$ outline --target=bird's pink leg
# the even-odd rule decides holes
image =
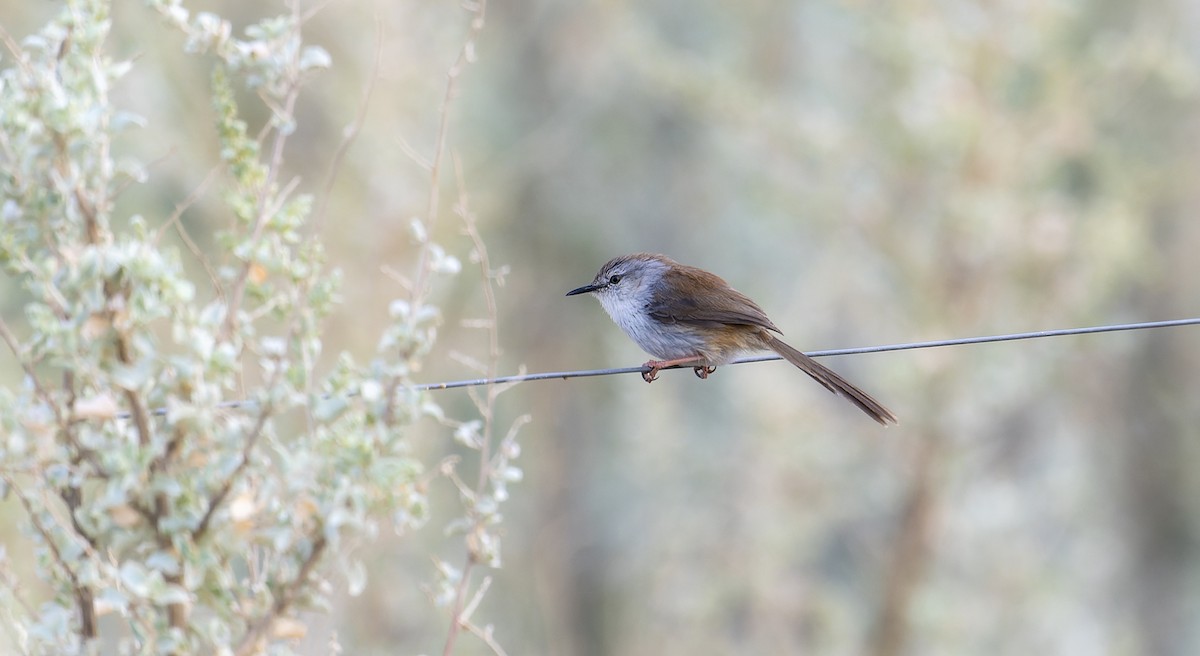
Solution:
[[[643,366],[651,369],[641,374],[643,378],[648,384],[657,379],[657,373],[661,370],[670,367],[704,362],[702,358],[698,356],[659,361],[651,360],[647,361]],[[710,367],[706,365],[700,366],[692,366],[697,376],[703,379],[715,370],[715,367]]]

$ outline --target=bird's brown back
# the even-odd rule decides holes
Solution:
[[[705,270],[671,261],[673,265],[664,273],[663,280],[646,307],[651,317],[663,323],[679,323],[710,327],[726,325],[756,326],[779,333],[782,333],[754,301],[734,289],[722,278]],[[667,294],[667,290],[686,290],[685,293]]]

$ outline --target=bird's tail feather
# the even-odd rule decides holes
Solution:
[[[770,348],[803,371],[832,392],[843,396],[880,424],[898,423],[896,417],[888,410],[869,395],[847,381],[834,371],[820,364],[813,359],[772,335],[768,335],[767,343]]]

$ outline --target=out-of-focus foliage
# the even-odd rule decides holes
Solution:
[[[381,524],[407,533],[428,521],[428,481],[440,472],[459,482],[452,460],[430,467],[412,451],[407,428],[426,416],[453,427],[470,450],[481,453],[479,485],[462,485],[462,511],[446,530],[467,535],[467,568],[438,564],[436,580],[452,592],[436,601],[466,623],[469,567],[499,565],[498,508],[517,477],[515,432],[491,445],[492,394],[482,420],[456,422],[409,383],[435,343],[441,313],[428,299],[435,279],[461,269],[416,220],[418,256],[405,297],[390,302],[390,315],[368,365],[344,353],[323,372],[316,366],[325,348],[320,326],[338,304],[341,273],[326,268],[325,248],[314,228],[314,199],[285,168],[289,139],[301,129],[294,110],[305,82],[332,63],[326,50],[301,41],[301,10],[256,21],[236,37],[230,21],[210,12],[192,14],[178,2],[151,2],[164,43],[174,38],[205,68],[210,68],[212,161],[224,187],[219,213],[226,218],[203,253],[177,222],[190,202],[183,199],[174,214],[152,204],[145,216],[122,216],[117,200],[130,184],[155,184],[152,170],[117,153],[151,120],[131,113],[114,90],[136,64],[110,55],[111,7],[100,0],[75,0],[28,37],[6,39],[11,59],[0,74],[0,160],[0,260],[23,305],[19,329],[0,322],[0,334],[22,375],[0,390],[0,477],[37,562],[33,570],[1,558],[7,651],[31,654],[116,653],[286,653],[308,632],[302,611],[328,611],[333,588],[327,577],[333,563],[354,595],[366,585],[367,571],[350,547],[378,535]],[[268,111],[265,125],[252,131],[237,95],[243,84]],[[200,268],[190,277],[178,249],[161,245],[175,228]]]
[[[1195,315],[1196,263],[1185,247],[1199,239],[1195,185],[1200,59],[1188,36],[1197,19],[1192,3],[662,3],[524,3],[505,12],[481,61],[501,77],[472,116],[492,148],[478,159],[477,186],[495,190],[497,215],[513,217],[492,245],[528,266],[519,324],[532,327],[508,350],[525,354],[533,370],[628,364],[643,357],[593,304],[555,296],[587,280],[608,256],[653,249],[717,272],[757,300],[797,347],[821,348]],[[1200,646],[1197,536],[1200,514],[1190,469],[1197,463],[1194,330],[845,358],[831,363],[898,414],[901,426],[882,433],[782,364],[726,368],[701,384],[685,374],[653,384],[615,379],[529,389],[547,461],[526,479],[555,493],[536,507],[540,530],[528,549],[559,554],[530,560],[548,583],[534,595],[553,653],[823,653],[846,654],[1188,653]]]
[[[492,4],[450,105],[440,214],[462,201],[458,171],[494,259],[510,266],[497,299],[503,349],[499,372],[630,365],[645,359],[594,303],[562,296],[615,254],[650,249],[714,271],[758,301],[799,348],[819,348],[1196,315],[1199,112],[1200,60],[1193,39],[1200,16],[1192,2],[780,2],[527,0]],[[504,559],[478,609],[508,653],[1191,654],[1200,649],[1200,512],[1195,330],[1181,329],[844,358],[828,363],[894,410],[902,423],[884,432],[781,363],[723,368],[704,382],[676,373],[647,387],[636,376],[532,383],[510,392],[536,419],[522,434],[522,492],[504,505]],[[316,192],[371,79],[368,113],[328,197],[321,233],[330,260],[343,270],[342,308],[322,320],[317,372],[337,372],[340,350],[368,358],[391,327],[396,270],[422,249],[411,228],[455,254],[474,248],[453,220],[429,223],[429,181],[447,78],[469,29],[456,2],[331,2],[304,24],[304,42],[319,44],[337,66],[307,80],[282,177]],[[147,166],[152,185],[132,185],[115,201],[156,229],[222,155],[211,144],[210,70],[179,54],[181,39],[125,5],[109,50],[137,64],[110,92],[146,118],[144,141],[116,141]],[[308,616],[304,653],[326,653],[332,635],[353,654],[430,652],[445,640],[446,623],[418,588],[447,539],[432,524],[397,537],[381,532],[354,545],[369,581],[358,598],[334,591],[329,619]],[[486,368],[463,354],[479,338],[481,285],[462,275],[443,302],[437,344],[408,375],[421,382],[476,377]],[[211,236],[231,212],[211,191],[181,218],[205,253],[233,252]],[[454,440],[410,440],[413,457],[426,464],[470,453],[479,432],[464,424]],[[24,35],[55,4],[1,1],[6,30]],[[274,115],[243,89],[257,67],[230,76],[243,121],[259,127]],[[261,21],[259,5],[228,0],[204,5],[232,22],[231,35]],[[462,562],[445,556],[427,593],[453,607]],[[459,514],[460,488],[441,478],[428,487],[427,515]],[[473,412],[465,392],[436,396],[452,417]],[[4,317],[23,327],[23,292],[5,293]],[[179,260],[194,284],[208,276],[187,251]],[[484,641],[461,640],[457,653],[487,653]],[[191,155],[161,158],[171,146]]]

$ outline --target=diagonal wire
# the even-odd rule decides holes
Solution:
[[[1101,333],[1200,325],[1200,317],[1149,322],[1103,325],[1099,326],[1026,332],[985,336],[813,351],[805,353],[813,358],[841,355],[849,355],[1011,341]],[[497,384],[511,384],[534,381],[590,377],[647,372],[650,367],[644,366],[549,372],[503,376],[492,379],[484,378],[443,382],[414,384],[411,389],[421,391],[434,391]],[[778,360],[783,359],[777,355],[763,355],[734,360],[730,365]],[[255,405],[253,400],[221,402],[216,406],[225,410]],[[151,412],[158,417],[167,414],[164,407]],[[687,365],[663,368],[666,369],[691,368]],[[117,418],[129,418],[129,413],[119,413]]]
[[[975,337],[838,349],[807,352],[810,357],[820,357],[872,353],[975,344],[1088,334],[1183,326],[1200,324],[1200,317],[1194,318],[1149,322],[1107,325],[1079,328],[1048,330]],[[647,372],[651,369],[646,366],[539,373],[498,377],[494,379],[475,379],[414,385],[414,389],[423,391],[449,389],[494,384],[514,383],[554,379],[564,379]],[[764,355],[737,359],[729,364],[736,364],[780,360],[780,355]],[[691,368],[688,364],[663,369]]]

